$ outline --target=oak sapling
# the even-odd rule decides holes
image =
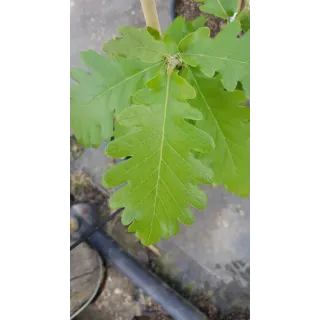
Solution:
[[[216,6],[217,1],[203,0],[202,10],[233,21],[228,23],[214,39],[210,38],[205,18],[201,17],[188,22],[178,16],[162,35],[153,7],[148,7],[151,1],[147,0],[142,2],[148,28],[119,27],[119,36],[102,45],[103,54],[90,50],[81,53],[81,59],[86,71],[74,67],[71,71],[71,77],[76,83],[71,85],[71,126],[79,142],[87,147],[99,147],[102,141],[114,140],[106,147],[106,155],[115,158],[131,157],[106,171],[103,177],[103,186],[110,187],[125,185],[110,198],[110,206],[114,209],[125,207],[121,217],[123,225],[129,225],[128,231],[134,232],[144,245],[149,245],[179,232],[179,223],[192,224],[195,217],[190,207],[205,209],[207,197],[198,184],[223,185],[227,190],[243,197],[249,196],[250,186],[250,115],[249,108],[243,105],[250,95],[250,70],[249,59],[250,13],[248,3],[237,17],[235,13],[239,4],[237,0],[221,0],[222,7]]]

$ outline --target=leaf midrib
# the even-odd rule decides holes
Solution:
[[[143,48],[158,54],[163,55],[161,56],[166,57],[166,54],[159,51],[153,49],[146,46],[144,42],[138,37],[135,35],[131,33],[133,32],[129,32],[131,37],[134,37],[136,41],[137,41],[143,46],[141,47],[135,47],[138,48]]]
[[[218,3],[223,11],[227,18],[229,17],[226,11],[219,0],[217,0]]]
[[[89,106],[91,103],[99,99],[110,91],[130,80],[131,80],[137,76],[142,74],[158,66],[163,62],[161,61],[158,62],[152,66],[142,70],[139,72],[129,77],[124,79],[116,84],[110,87],[105,90],[100,94],[95,97],[95,98],[91,100],[86,104],[85,103],[85,107]]]
[[[221,2],[219,1],[221,0],[216,0],[217,4],[218,3],[222,10],[225,16],[224,19],[228,19],[230,17],[226,10],[223,6]],[[236,7],[233,11],[234,12],[236,11]],[[209,5],[208,3],[207,5]]]
[[[231,159],[233,165],[235,169],[237,176],[239,176],[238,169],[234,162],[232,154],[229,148],[229,146],[225,136],[214,114],[208,104],[195,78],[191,69],[187,66],[186,67],[189,71],[198,90],[202,99],[203,99],[204,103],[206,107],[210,113],[217,126],[217,127],[221,134],[225,143],[227,151]]]
[[[221,57],[209,55],[197,53],[191,54],[193,53],[181,53],[186,56],[188,55],[191,56],[199,56],[203,57],[216,58],[216,59],[229,61],[243,64],[249,64],[249,62],[245,61],[236,60],[232,59],[230,59],[227,57]]]
[[[171,76],[172,73],[167,72],[166,85],[166,90],[164,106],[164,111],[162,129],[161,135],[160,152],[159,158],[158,171],[155,189],[155,194],[153,210],[153,216],[152,216],[150,229],[147,241],[146,243],[149,243],[150,237],[152,233],[153,226],[153,222],[156,215],[156,203],[159,196],[158,193],[159,182],[161,178],[162,177],[160,177],[163,153],[163,147],[165,139],[164,138],[165,134],[166,122],[167,111],[169,92],[169,88]]]

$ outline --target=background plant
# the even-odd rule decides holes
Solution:
[[[124,184],[111,198],[110,205],[114,209],[124,207],[122,223],[129,226],[128,230],[135,233],[145,245],[155,243],[162,237],[166,238],[179,232],[179,223],[192,224],[195,218],[190,206],[201,209],[206,207],[206,194],[198,188],[200,183],[217,185],[221,184],[231,192],[244,197],[248,196],[250,187],[249,165],[250,109],[242,104],[250,97],[250,75],[249,54],[250,16],[249,3],[233,0],[202,0],[201,10],[231,20],[213,40],[209,36],[209,29],[204,26],[206,20],[202,17],[187,22],[179,16],[162,35],[153,0],[141,0],[148,28],[119,27],[119,36],[102,45],[103,55],[91,50],[81,53],[82,62],[87,71],[77,68],[71,69],[71,77],[77,83],[71,85],[71,126],[79,142],[88,147],[98,147],[102,141],[109,141],[111,137],[115,138],[106,148],[106,155],[116,158],[131,156],[129,160],[120,163],[106,172],[103,177],[103,186],[114,187]],[[242,9],[239,15],[234,15]]]

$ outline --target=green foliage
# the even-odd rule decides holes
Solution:
[[[103,51],[111,55],[120,56],[124,56],[128,58],[137,59],[149,63],[154,63],[163,60],[168,54],[165,46],[162,41],[158,41],[153,37],[148,30],[143,29],[139,29],[132,27],[120,27],[119,30],[121,37],[115,39],[108,42],[103,45]]]
[[[238,3],[238,0],[196,0],[196,2],[200,2],[205,4],[201,6],[200,5],[200,10],[204,12],[212,14],[216,16],[224,19],[228,19],[233,16],[236,11]]]
[[[187,21],[187,23],[183,17],[177,17],[165,32],[164,37],[164,43],[166,44],[168,52],[175,55],[178,51],[178,45],[181,40],[186,36],[191,33],[204,26],[207,21],[206,17],[200,16],[192,21]]]
[[[240,21],[242,30],[245,32],[247,32],[250,28],[250,9],[249,7],[245,7],[244,10],[243,10],[236,16],[236,20]]]
[[[114,114],[116,115],[122,110],[130,106],[131,101],[131,97],[135,92],[143,87],[146,81],[153,77],[160,68],[162,63],[147,64],[140,61],[125,59],[120,57],[115,60],[106,58],[91,50],[81,53],[82,64],[88,68],[90,72],[75,68],[71,72],[72,79],[78,83],[77,85],[71,84],[71,97],[70,101],[71,113],[71,126],[79,142],[88,147],[92,146],[97,147],[100,145],[102,140],[109,141],[113,133],[113,124]]]
[[[214,39],[210,39],[210,30],[207,28],[201,28],[185,37],[179,44],[179,55],[186,64],[194,67],[198,66],[203,73],[209,77],[213,77],[217,71],[222,75],[222,83],[228,91],[234,91],[238,81],[241,82],[248,98],[250,93],[250,66],[249,62],[250,56],[250,52],[249,48],[250,42],[250,30],[245,35],[238,39],[237,36],[241,30],[241,26],[239,21],[234,21],[226,26]]]
[[[204,3],[204,5],[200,6],[200,10],[204,12],[209,13],[221,18],[229,20],[230,18],[234,16],[237,11],[239,3],[239,0],[194,0],[197,2]],[[245,0],[245,5],[242,11],[238,13],[235,19],[241,22],[241,29],[246,33],[250,28],[250,13],[249,0]]]
[[[196,69],[187,67],[183,75],[196,90],[196,98],[190,101],[190,105],[200,110],[203,115],[203,119],[197,120],[195,126],[209,134],[213,139],[215,143],[215,148],[208,153],[200,156],[201,159],[213,169],[215,184],[224,184],[229,191],[244,197],[249,196],[250,182],[250,142],[249,108],[240,105],[247,100],[242,91],[227,92],[223,90],[219,77],[209,78],[204,75]]]
[[[147,88],[140,90],[134,95],[133,100],[136,104],[124,110],[118,117],[118,122],[124,126],[140,128],[139,130],[116,139],[108,145],[106,151],[109,156],[119,158],[131,154],[132,158],[112,168],[104,175],[103,182],[106,187],[114,187],[129,182],[111,198],[110,206],[114,208],[125,207],[122,217],[123,225],[131,224],[128,231],[135,231],[137,235],[145,245],[156,242],[162,237],[178,234],[178,221],[188,224],[193,223],[194,218],[188,204],[200,209],[205,208],[206,196],[198,187],[197,183],[212,183],[212,171],[195,158],[190,151],[207,152],[213,150],[213,141],[209,135],[184,120],[187,119],[201,120],[202,116],[200,112],[189,105],[185,100],[195,98],[195,91],[189,83],[174,72],[167,73],[163,70],[147,83]]]
[[[206,196],[199,188],[199,184],[224,185],[229,191],[241,196],[249,196],[249,115],[249,108],[242,105],[249,95],[249,30],[241,38],[237,38],[243,20],[235,21],[227,25],[215,39],[209,39],[209,29],[204,27],[206,21],[203,17],[187,22],[179,16],[162,36],[153,28],[141,29],[130,27],[119,27],[120,36],[104,44],[103,49],[107,57],[90,50],[81,54],[82,62],[87,71],[72,68],[71,77],[76,83],[71,85],[71,125],[78,140],[86,146],[99,146],[102,140],[108,141],[112,135],[116,138],[106,148],[107,155],[117,158],[132,156],[129,160],[120,163],[107,171],[103,177],[103,184],[107,187],[123,186],[111,197],[110,206],[115,209],[123,206],[122,223],[129,226],[128,230],[135,233],[145,245],[155,243],[162,237],[166,238],[179,232],[179,222],[192,225],[194,217],[191,207],[202,209],[206,206]],[[222,1],[225,11],[230,14],[231,1]]]

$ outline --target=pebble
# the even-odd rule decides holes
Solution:
[[[120,295],[123,291],[121,289],[117,288],[116,288],[114,292],[115,294]]]

